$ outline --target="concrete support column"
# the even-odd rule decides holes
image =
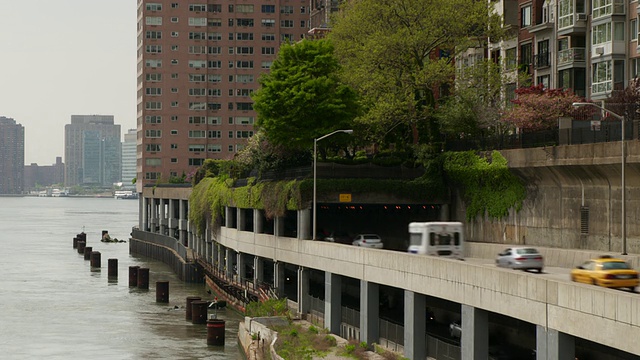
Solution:
[[[246,231],[246,225],[245,216],[245,212],[240,208],[236,208],[237,222],[237,229],[241,231]]]
[[[282,262],[274,262],[274,287],[277,295],[280,297],[284,294],[285,276],[285,270],[284,265],[286,265]]]
[[[211,254],[211,258],[210,262],[214,269],[216,269],[219,257],[219,244],[216,242],[212,242]]]
[[[369,346],[374,343],[379,343],[379,284],[368,282],[369,281],[360,280],[360,341],[366,342]]]
[[[232,217],[231,213],[233,209],[227,206],[226,208],[225,206],[225,227],[230,228],[232,227]]]
[[[226,248],[225,251],[225,266],[226,272],[225,270],[226,275],[229,279],[233,278],[233,266],[232,255],[232,251],[230,248]]]
[[[150,201],[150,206],[151,204],[150,210],[151,214],[150,225],[150,231],[153,233],[157,233],[158,221],[158,212],[157,199],[151,198]]]
[[[263,268],[264,266],[264,262],[258,255],[254,256],[254,284],[260,284],[264,282],[264,272]]]
[[[537,325],[536,328],[536,360],[575,360],[575,339],[573,336]]]
[[[253,209],[253,214],[252,212],[253,220],[253,232],[256,233],[264,233],[263,224],[263,219],[261,214],[262,214],[259,209]]]
[[[324,317],[325,327],[333,334],[340,334],[342,305],[341,303],[342,279],[340,275],[327,272],[325,272],[325,306]]]
[[[297,294],[298,310],[299,314],[304,315],[308,313],[310,309],[309,288],[309,277],[310,273],[309,269],[304,269],[306,268],[299,266],[297,272]]]
[[[218,260],[218,265],[217,269],[220,271],[225,271],[226,265],[226,258],[227,252],[225,247],[221,245],[219,245]]]
[[[488,360],[488,347],[489,339],[488,335],[489,331],[488,326],[488,312],[465,304],[461,305],[461,313],[462,317],[461,322],[462,331],[461,344],[461,355],[463,359]]]
[[[450,221],[449,206],[448,204],[441,204],[440,213],[440,221]]]
[[[417,293],[405,289],[404,294],[404,356],[410,359],[426,359],[426,295]],[[475,359],[464,357],[463,353],[462,359]]]
[[[283,236],[284,236],[284,218],[282,217],[275,217],[274,220],[274,234],[276,237]]]
[[[139,228],[143,231],[148,231],[149,229],[149,214],[148,210],[149,206],[149,199],[144,197],[140,196],[139,205]]]
[[[164,199],[159,199],[159,212],[160,234],[165,235],[167,235],[167,226],[168,222],[167,221],[166,204],[166,200]]]
[[[178,225],[178,219],[176,218],[175,199],[171,199],[167,201],[169,202],[168,206],[168,220],[169,236],[174,237],[176,236]]]
[[[297,211],[297,238],[303,240],[309,240],[313,238],[311,235],[312,231],[311,226],[312,228],[311,217],[311,209],[303,209]]]
[[[246,272],[245,270],[246,266],[245,266],[243,254],[241,252],[237,252],[236,256],[237,276],[237,280],[240,281],[246,278]]]
[[[188,219],[187,212],[187,200],[179,200],[179,239],[180,243],[186,246],[187,242]]]

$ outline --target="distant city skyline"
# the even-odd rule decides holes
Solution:
[[[82,0],[37,1],[32,2],[0,0],[0,44],[2,48],[2,66],[0,70],[0,115],[13,119],[24,126],[25,140],[25,166],[34,163],[41,165],[55,164],[57,156],[64,156],[64,143],[65,125],[71,123],[71,114],[114,115],[115,124],[121,125],[123,130],[136,128],[136,14],[137,2],[129,0],[114,0],[104,3]]]

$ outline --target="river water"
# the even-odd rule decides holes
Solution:
[[[132,227],[138,222],[138,201],[97,198],[0,197],[0,359],[242,359],[237,343],[238,322],[242,318],[230,310],[218,313],[218,318],[226,320],[225,347],[215,347],[206,345],[206,325],[196,325],[186,320],[184,308],[187,296],[199,296],[206,300],[214,296],[207,293],[204,285],[184,283],[177,278],[169,267],[155,260],[129,255],[129,243],[100,243],[101,230],[108,230],[111,237],[128,240]],[[83,230],[87,235],[87,245],[101,253],[101,269],[91,268],[90,263],[73,248],[73,238]],[[149,291],[128,286],[128,266],[149,267]],[[155,302],[155,281],[169,281],[169,304]],[[118,276],[116,280],[108,279],[108,259],[118,259]]]

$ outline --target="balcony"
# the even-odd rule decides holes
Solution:
[[[572,67],[586,67],[586,61],[585,63],[586,55],[586,48],[570,48],[558,52],[558,69],[564,68],[564,69]]]
[[[545,53],[540,53],[534,56],[533,63],[534,68],[537,69],[545,68],[550,66],[550,54],[547,52],[543,52]]]
[[[563,16],[558,18],[558,36],[563,36],[581,34],[586,34],[587,26],[587,15],[585,14],[574,13],[569,15]]]

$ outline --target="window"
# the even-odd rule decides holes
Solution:
[[[237,61],[236,63],[236,67],[239,68],[249,69],[253,69],[253,65],[254,63],[251,59],[250,61],[244,60],[246,61]]]
[[[208,138],[221,138],[221,131],[217,130],[212,130],[208,131]]]
[[[149,11],[161,11],[162,9],[162,4],[156,3],[147,3],[146,6],[146,10]]]
[[[275,13],[275,5],[262,5],[261,8],[261,12],[264,13]]]
[[[213,46],[209,46],[208,49],[208,54],[211,54],[216,55],[221,54],[221,47],[217,46],[219,47]]]
[[[237,102],[236,105],[236,109],[244,111],[253,110],[253,104],[249,102]]]
[[[145,172],[145,180],[160,180],[161,178],[161,173],[159,172]]]
[[[171,61],[171,65],[176,65],[178,64],[178,60],[176,59],[172,59]]]
[[[207,119],[209,125],[220,125],[221,123],[221,118],[217,116],[215,117],[208,117],[208,121]]]
[[[160,88],[146,88],[145,90],[145,94],[148,95],[153,96],[157,96],[162,95],[162,89]]]
[[[221,145],[217,144],[208,144],[207,147],[207,151],[209,152],[213,152],[218,153],[222,151],[221,149]]]
[[[189,74],[189,81],[192,82],[201,82],[205,81],[205,74]]]
[[[206,94],[206,89],[204,88],[190,88],[189,91],[189,96],[205,96]]]
[[[228,4],[228,11],[229,13],[233,13],[234,11],[234,5],[230,4],[229,6]]]
[[[275,27],[275,19],[262,19],[261,21],[261,25],[264,27]]]
[[[236,131],[236,138],[249,138],[253,136],[253,131]]]
[[[204,116],[189,116],[189,123],[192,124],[206,124],[206,117]]]
[[[191,152],[204,152],[205,150],[205,146],[203,143],[202,145],[198,144],[193,144],[188,146],[188,151]]]
[[[205,68],[207,67],[207,63],[206,60],[189,60],[189,67],[192,68]]]
[[[204,130],[189,130],[188,135],[189,138],[205,138],[206,136],[206,131]]]
[[[595,45],[605,43],[611,41],[611,21],[606,23],[594,26],[592,32],[592,44]]]
[[[161,110],[162,108],[162,103],[160,102],[146,102],[145,105],[145,109],[150,110]]]
[[[146,158],[145,160],[145,164],[148,166],[160,166],[162,165],[161,160],[162,159],[156,158]]]
[[[171,48],[172,51],[178,51],[179,47],[178,45],[172,45]]]
[[[172,135],[178,135],[178,130],[171,130],[170,133]]]
[[[253,91],[251,90],[253,89],[237,89],[236,91],[236,95],[239,96],[243,96],[247,97],[251,95]]]
[[[214,19],[208,19],[208,26],[217,27],[221,27],[222,25],[222,19],[216,18]]]
[[[523,68],[522,70],[528,73],[530,69],[529,68],[529,67],[532,63],[532,45],[531,43],[527,43],[520,46],[520,63]]]
[[[637,40],[638,36],[638,26],[637,19],[632,19],[630,22],[630,41]]]
[[[162,81],[162,74],[156,73],[147,73],[146,76],[146,81],[153,82],[158,82]]]
[[[207,24],[207,18],[190,18],[192,17],[188,18],[188,22],[189,26],[206,26]]]
[[[221,61],[219,60],[211,60],[209,61],[208,62],[208,67],[211,68],[221,68]]]
[[[516,68],[517,66],[517,48],[513,47],[515,48],[506,49],[505,54],[505,66],[507,70],[511,70]]]
[[[236,75],[236,82],[241,83],[252,83],[254,80],[254,76],[252,75]]]
[[[179,33],[175,31],[174,31],[172,32],[171,33],[171,37],[178,37],[179,35]]]
[[[176,73],[172,73],[171,75],[171,79],[178,79],[178,74]]]
[[[265,41],[275,41],[275,34],[262,34],[262,40]]]
[[[146,17],[145,20],[145,24],[148,25],[162,25],[162,17]]]
[[[162,53],[162,46],[160,45],[147,45],[145,49],[146,53]]]
[[[176,144],[170,144],[170,148],[173,149],[178,149],[178,145]]]
[[[145,66],[148,67],[156,68],[157,67],[161,67],[162,65],[162,60],[156,59],[147,59],[149,60],[145,60]]]
[[[549,75],[544,75],[542,76],[538,76],[537,79],[537,84],[543,84],[541,85],[545,88],[543,89],[549,89],[550,77]]]
[[[145,131],[145,138],[160,138],[162,134],[162,130],[152,129],[148,129],[146,130]]]
[[[280,13],[283,14],[293,14],[293,6],[281,6],[280,9]]]
[[[209,88],[211,89],[207,89],[207,96],[216,97],[220,97],[221,95],[221,89]]]
[[[145,123],[152,124],[158,124],[162,122],[162,116],[145,116]]]
[[[236,40],[253,40],[253,33],[237,33],[236,36]]]
[[[593,19],[612,14],[613,8],[613,0],[593,0],[592,5],[592,15]]]
[[[189,105],[189,110],[205,110],[206,108],[206,103],[204,102],[190,102]]]
[[[178,116],[176,115],[172,115],[171,117],[171,121],[176,121],[178,120]]]
[[[625,40],[624,35],[625,35],[624,22],[615,22],[614,25],[614,32],[613,37],[614,41],[623,41]]]
[[[221,110],[222,106],[220,103],[208,103],[207,106],[208,109],[211,110]]]
[[[203,4],[191,4],[193,5],[189,5],[189,11],[202,12],[206,11],[207,9],[207,5]]]
[[[254,123],[254,117],[243,117],[239,116],[235,118],[235,123],[239,125],[253,125]]]
[[[222,35],[221,33],[213,32],[208,34],[208,40],[217,41],[215,40],[220,40],[222,39]]]
[[[170,89],[171,93],[178,93],[178,88],[172,88]]]
[[[148,39],[161,39],[162,37],[162,32],[160,31],[147,31],[145,37]]]
[[[531,13],[531,9],[532,11],[531,5],[529,5],[521,8],[521,27],[528,27],[532,25],[531,19],[532,21]]]
[[[189,35],[189,39],[194,40],[205,40],[206,38],[206,33],[204,32],[190,32]]]
[[[234,152],[234,147],[233,145],[229,145],[228,147],[228,151],[230,152]]]
[[[275,53],[275,48],[273,47],[262,47],[262,55],[274,55]]]
[[[178,17],[171,17],[171,19],[170,19],[172,23],[178,23],[179,21]]]
[[[558,29],[569,27],[574,25],[574,0],[560,0],[558,4]]]
[[[159,144],[146,144],[146,151],[149,152],[160,152],[161,150],[161,145]]]
[[[178,8],[178,3],[171,3],[171,8]]]
[[[289,42],[293,41],[293,34],[281,34],[281,41],[284,42]]]
[[[189,166],[201,166],[204,164],[204,160],[206,159],[196,158],[189,158]]]
[[[222,5],[218,4],[209,4],[208,6],[208,10],[209,12],[220,13],[222,12]]]
[[[301,28],[303,28],[307,25],[306,24],[305,20],[301,20],[300,25]]]
[[[262,61],[261,64],[261,68],[264,69],[270,69],[270,68],[272,64],[272,62],[270,61]]]
[[[238,26],[249,27],[253,27],[254,23],[254,20],[249,18],[237,18],[236,21],[236,25]]]
[[[235,11],[238,13],[253,13],[254,11],[254,5],[248,4],[238,4],[237,6],[236,4]]]
[[[300,11],[301,14],[305,14],[306,12],[306,8],[303,6],[301,6]]]
[[[222,82],[221,81],[221,75],[217,74],[209,74],[208,77],[208,81],[214,83]]]
[[[293,28],[294,26],[294,21],[292,20],[281,20],[280,22],[280,26],[283,28]]]
[[[612,71],[611,60],[595,63],[592,65],[593,69],[592,80],[592,93],[594,94],[607,92],[612,90]]]
[[[232,131],[228,131],[228,138],[233,138],[234,134],[234,132]]]
[[[207,52],[207,47],[205,46],[189,46],[188,53],[191,54],[206,54]]]

